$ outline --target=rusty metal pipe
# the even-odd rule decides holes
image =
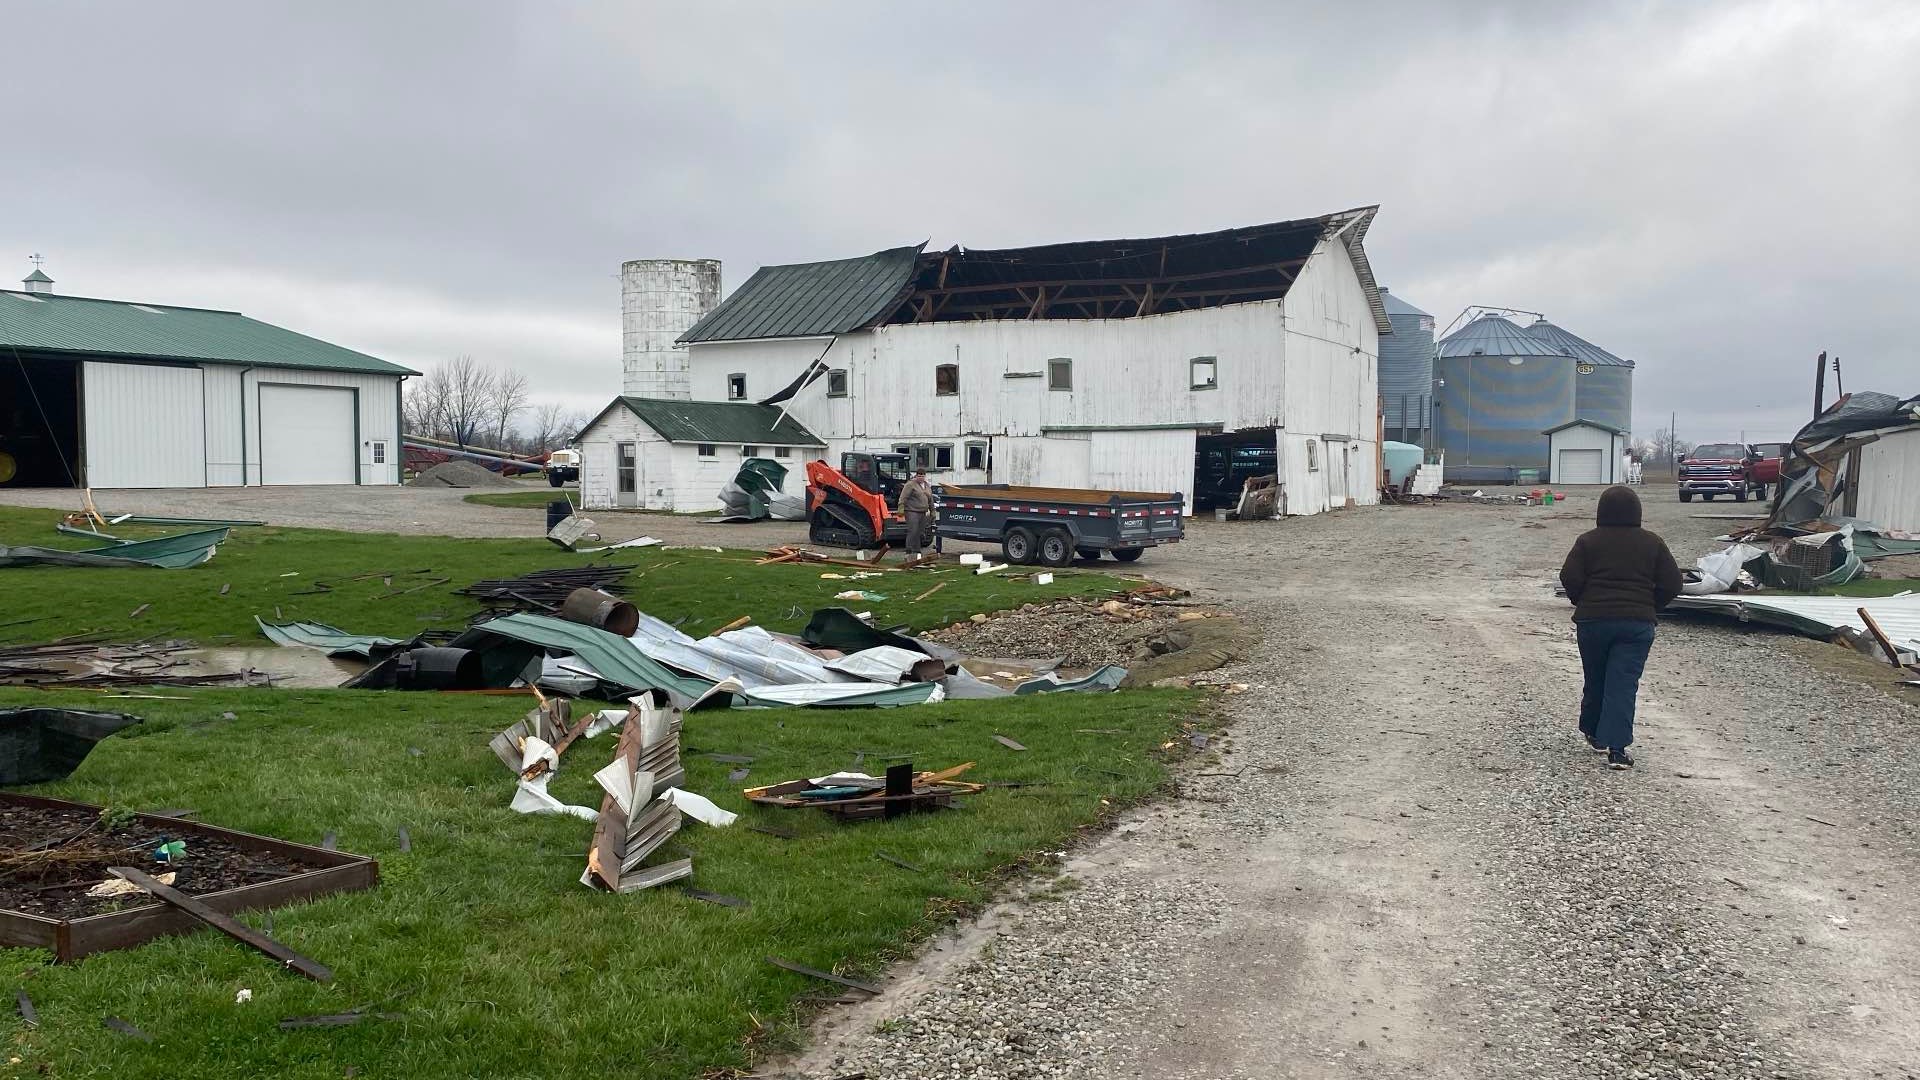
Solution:
[[[559,616],[566,620],[598,628],[622,637],[631,637],[638,628],[638,610],[633,604],[601,591],[589,588],[578,588],[569,593],[561,605]]]

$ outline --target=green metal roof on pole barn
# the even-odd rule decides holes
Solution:
[[[417,371],[230,311],[0,290],[0,346],[27,351],[81,355],[103,359],[191,361],[385,375],[418,375]]]

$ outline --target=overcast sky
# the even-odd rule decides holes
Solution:
[[[0,268],[23,277],[36,250],[64,293],[230,308],[418,368],[461,354],[528,370],[541,391],[588,410],[620,389],[619,263],[641,257],[719,257],[730,290],[760,264],[849,256],[903,243],[991,246],[1199,231],[1381,204],[1367,244],[1380,281],[1447,323],[1469,303],[1530,309],[1637,363],[1635,430],[1647,435],[1677,409],[1683,438],[1786,438],[1809,413],[1814,354],[1838,352],[1849,388],[1920,394],[1914,327],[1920,313],[1920,3],[1500,2],[1296,3],[815,3],[87,3],[9,4],[3,23],[11,106],[0,188]]]

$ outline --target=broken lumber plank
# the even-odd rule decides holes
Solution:
[[[997,734],[993,736],[994,740],[1009,749],[1016,751],[1027,751],[1027,747],[1008,737]]]
[[[744,615],[713,631],[713,635],[721,634],[740,629],[751,624],[754,619],[749,615]]]
[[[285,966],[316,982],[326,983],[332,980],[331,970],[232,918],[130,867],[110,867],[110,873],[137,886],[154,897],[225,934],[279,961]]]
[[[18,1012],[23,1022],[30,1027],[38,1027],[39,1022],[36,1010],[31,1000],[25,991],[16,989],[16,1004]]]
[[[152,605],[151,603],[143,603],[131,611],[128,617],[130,619],[137,618],[150,609]]]
[[[767,962],[790,972],[840,985],[878,997],[882,992],[881,988],[875,985],[844,977],[772,956],[766,956]]]
[[[1857,613],[1864,623],[1866,627],[1885,653],[1890,663],[1897,668],[1902,667],[1900,656],[1901,652],[1887,636],[1865,606],[1857,608]]]
[[[875,850],[874,854],[875,858],[911,872],[918,873],[924,872],[923,868],[909,862],[884,851]]]
[[[931,588],[912,598],[910,602],[915,603],[922,601],[944,588],[949,583],[944,581],[936,584]]]
[[[746,909],[750,907],[749,901],[723,894],[715,893],[688,886],[682,888],[682,892],[691,898],[712,904],[738,909]]]
[[[278,1027],[284,1031],[308,1028],[331,1028],[351,1026],[369,1019],[404,1019],[403,1014],[388,1012],[375,1012],[356,1010],[345,1013],[302,1016],[284,1018],[279,1021]]]

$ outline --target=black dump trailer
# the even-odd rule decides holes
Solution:
[[[1184,532],[1184,497],[1179,493],[1153,493],[988,485],[933,487],[937,537],[1000,544],[1009,563],[1066,566],[1076,557],[1093,560],[1103,551],[1124,562],[1136,561],[1147,548],[1180,541]]]

